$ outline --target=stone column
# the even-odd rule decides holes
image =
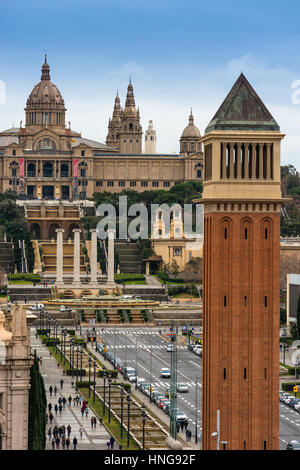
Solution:
[[[97,286],[97,236],[96,229],[92,229],[91,231],[90,229],[91,237],[91,244],[90,259],[91,277],[90,281],[91,285],[95,285],[96,288]]]
[[[259,143],[259,179],[263,179],[263,154],[264,144]]]
[[[80,236],[81,230],[79,229],[75,229],[73,230],[74,236],[74,249],[73,268],[74,268],[73,275],[73,284],[80,286]]]
[[[107,272],[107,283],[108,285],[113,287],[115,285],[114,278],[114,243],[115,231],[111,229],[107,230],[108,236],[108,258],[107,263],[108,267]]]
[[[64,230],[62,229],[56,229],[57,237],[56,258],[56,284],[63,284],[63,236]]]
[[[229,143],[229,177],[230,179],[234,179],[234,161],[233,157],[234,151],[234,143]]]
[[[256,144],[252,144],[251,149],[252,166],[252,170],[251,179],[256,179]]]
[[[236,161],[237,169],[237,179],[241,179],[241,143],[237,143]]]
[[[244,144],[244,179],[248,179],[249,177],[249,148],[250,144],[249,143],[245,143],[247,144]]]
[[[226,167],[227,169],[226,162],[226,149],[227,143],[223,142],[222,145],[222,179],[226,179],[227,178]]]
[[[271,145],[272,144],[268,143],[266,145],[266,179],[269,180],[271,179]]]

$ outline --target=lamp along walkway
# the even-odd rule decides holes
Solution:
[[[38,357],[42,357],[42,364],[40,364],[40,370],[44,380],[47,398],[47,404],[52,403],[52,413],[54,418],[51,426],[48,417],[48,423],[46,426],[46,437],[47,439],[46,450],[52,449],[51,441],[49,441],[48,430],[56,425],[58,426],[71,426],[70,442],[71,441],[70,449],[73,449],[73,438],[76,436],[78,442],[77,447],[78,450],[107,450],[107,443],[110,439],[111,435],[107,432],[106,428],[97,421],[96,428],[91,428],[91,418],[96,416],[88,403],[89,412],[87,417],[85,412],[83,418],[80,409],[80,405],[73,405],[73,399],[78,395],[71,383],[74,379],[63,374],[63,369],[57,366],[57,362],[50,353],[47,347],[41,343],[40,339],[36,339],[35,331],[31,328],[31,345],[32,351],[36,350]],[[65,397],[68,402],[69,395],[73,398],[71,406],[66,405],[60,413],[55,414],[54,407],[60,397]],[[50,397],[49,386],[57,387],[57,394]],[[79,429],[83,427],[83,434],[81,439]],[[60,383],[61,378],[64,381],[62,390]],[[119,448],[116,444],[114,448]],[[62,449],[62,444],[59,448]],[[47,412],[49,416],[48,407]]]

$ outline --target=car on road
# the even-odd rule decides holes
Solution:
[[[141,377],[137,377],[137,382],[136,380],[137,386],[137,388],[140,389],[140,387],[144,382],[145,384],[145,379]]]
[[[184,412],[177,408],[176,415],[176,420],[179,421],[185,421],[187,420],[187,416]]]
[[[168,401],[164,402],[163,408],[162,408],[165,413],[169,414],[168,409],[169,411],[170,403],[171,403],[170,400],[166,400]]]
[[[154,395],[153,396],[153,402],[157,405],[159,404],[160,400],[165,398],[162,393],[163,392],[159,391]]]
[[[163,409],[166,403],[169,402],[168,398],[164,397],[162,398],[160,398],[157,404],[160,409]]]
[[[72,310],[70,307],[66,307],[65,305],[60,305],[60,312],[71,312]]]
[[[170,369],[166,368],[162,368],[160,372],[161,379],[162,378],[171,378],[169,377],[171,376]]]
[[[186,393],[189,392],[189,388],[187,384],[185,383],[178,383],[177,386],[177,391],[182,393]]]
[[[295,440],[291,440],[287,445],[286,449],[289,450],[300,450],[300,445],[299,441]]]
[[[194,349],[194,353],[199,356],[202,357],[202,348],[198,347]]]
[[[126,367],[125,372],[125,379],[129,379],[129,375],[130,376],[134,375],[136,378],[136,370],[134,368],[130,367]]]
[[[174,350],[174,345],[173,344],[169,344],[167,348],[167,352],[173,352]]]
[[[31,311],[44,310],[44,304],[40,303],[42,304],[33,304],[30,308]]]

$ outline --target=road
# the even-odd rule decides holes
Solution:
[[[150,368],[151,370],[152,384],[164,393],[169,386],[170,380],[160,378],[160,371],[162,367],[166,367],[170,368],[171,353],[167,351],[167,343],[158,334],[158,329],[153,329],[140,327],[132,328],[118,327],[107,327],[103,332],[98,329],[99,335],[105,339],[106,344],[110,347],[111,351],[115,348],[116,356],[129,366],[136,368],[138,376],[145,378],[147,382],[150,382]],[[198,435],[201,435],[202,427],[202,359],[189,350],[184,346],[178,346],[177,352],[178,366],[178,382],[186,382],[189,386],[189,393],[178,393],[177,407],[187,414],[191,430],[195,431],[196,411],[196,375],[198,384],[197,391],[197,409]],[[285,450],[287,442],[293,439],[300,440],[300,414],[280,402],[279,408],[280,432],[280,449]],[[151,347],[152,349],[152,361],[151,358]],[[145,397],[145,401],[150,399]]]

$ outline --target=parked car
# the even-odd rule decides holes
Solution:
[[[173,352],[174,350],[174,345],[173,344],[169,344],[167,348],[167,352]]]
[[[40,303],[42,304],[33,304],[30,308],[31,311],[44,310],[44,304]]]
[[[167,402],[169,402],[169,400],[167,398],[163,397],[162,399],[161,397],[157,403],[158,407],[161,409],[163,409]]]
[[[169,414],[169,410],[170,404],[171,403],[170,400],[167,400],[164,404],[162,409],[163,409],[164,412],[168,414]]]
[[[140,389],[141,384],[145,383],[145,379],[141,377],[138,377],[136,382],[137,384],[137,388]]]
[[[194,346],[196,346],[196,344],[195,343],[191,343],[188,345],[188,349],[192,351],[193,351]]]
[[[154,395],[153,396],[153,400],[156,405],[158,405],[158,404],[162,398],[163,400],[164,398],[164,396],[163,396],[161,391],[159,391]]]
[[[70,312],[72,309],[69,307],[64,306],[66,305],[60,305],[60,312]]]
[[[160,374],[161,378],[170,378],[171,375],[170,370],[171,369],[166,368],[162,368]]]
[[[300,450],[300,445],[299,441],[295,440],[291,440],[287,445],[287,450]]]
[[[140,390],[145,394],[146,394],[146,390],[150,387],[150,383],[146,382],[142,383],[140,386]]]
[[[185,392],[185,393],[189,392],[189,388],[187,384],[185,383],[178,383],[177,386],[177,391],[180,392]]]
[[[187,420],[187,416],[184,412],[177,408],[176,413],[176,420],[179,421],[185,421]]]

